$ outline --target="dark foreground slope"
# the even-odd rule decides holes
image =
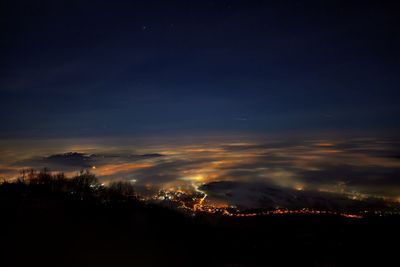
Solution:
[[[396,251],[400,235],[400,220],[395,217],[383,217],[359,219],[353,219],[331,216],[295,216],[291,215],[244,218],[235,218],[206,215],[187,216],[169,209],[143,203],[115,192],[89,190],[85,192],[72,193],[67,190],[58,190],[42,184],[7,183],[0,186],[1,230],[0,266],[177,266],[394,266],[400,262]]]

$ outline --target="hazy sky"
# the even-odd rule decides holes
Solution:
[[[276,132],[334,130],[378,130],[393,132],[399,128],[399,96],[400,67],[399,6],[392,1],[267,1],[27,1],[1,1],[0,84],[0,136],[5,137],[96,137],[125,134],[185,133],[246,131],[255,132]]]

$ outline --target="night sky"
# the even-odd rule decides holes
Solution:
[[[124,178],[142,185],[168,186],[186,181],[191,185],[214,181],[237,181],[278,186],[283,188],[320,190],[357,196],[381,196],[400,199],[400,143],[396,137],[400,132],[400,33],[400,5],[393,1],[116,1],[15,1],[1,1],[0,78],[0,177],[15,175],[20,168],[45,167],[67,172],[90,167],[102,180]]]
[[[100,136],[140,134],[218,132],[277,132],[333,130],[370,130],[393,131],[399,128],[399,75],[400,67],[399,6],[392,1],[303,1],[151,1],[1,1],[2,16],[0,97],[1,119],[0,131],[2,137],[43,137]]]

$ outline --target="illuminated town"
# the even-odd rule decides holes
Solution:
[[[364,210],[356,212],[345,212],[326,210],[318,210],[309,208],[295,209],[290,209],[278,207],[279,208],[265,210],[263,209],[257,209],[256,211],[242,210],[235,206],[231,205],[214,205],[211,203],[207,203],[207,194],[200,191],[192,191],[194,192],[179,190],[160,190],[157,194],[150,198],[143,198],[143,200],[160,204],[171,208],[175,208],[193,216],[197,214],[211,214],[234,217],[250,217],[276,215],[330,215],[339,216],[347,218],[359,219],[368,216],[379,216],[400,215],[400,210],[396,209],[392,210]]]

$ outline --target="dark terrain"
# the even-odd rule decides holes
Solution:
[[[43,172],[30,175],[29,179],[12,183],[4,182],[0,187],[1,229],[1,259],[0,266],[262,266],[397,266],[400,261],[396,253],[400,235],[400,218],[394,216],[386,217],[377,217],[373,216],[361,219],[352,219],[329,215],[280,215],[245,218],[236,218],[218,215],[200,214],[189,216],[167,208],[138,201],[131,188],[123,183],[116,183],[107,188],[98,186],[96,177],[88,173],[83,173],[72,179],[67,179],[61,175],[53,175]]]

